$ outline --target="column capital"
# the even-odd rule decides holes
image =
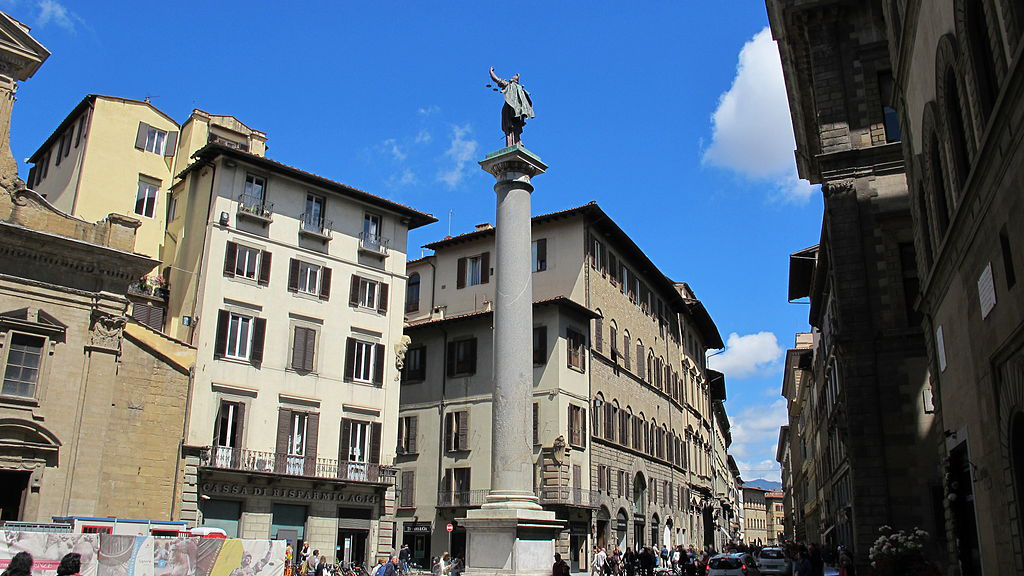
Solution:
[[[521,145],[514,145],[488,154],[483,161],[478,162],[482,169],[491,174],[499,181],[526,179],[527,183],[531,178],[544,173],[548,167],[539,157]]]

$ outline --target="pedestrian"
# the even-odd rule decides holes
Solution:
[[[81,554],[72,552],[65,555],[61,560],[56,572],[57,576],[76,576],[80,573],[81,565]]]
[[[591,576],[603,576],[607,556],[603,549],[595,546],[591,566]]]
[[[446,576],[449,574],[451,566],[449,553],[447,551],[442,554],[438,561],[438,566],[436,574],[439,576]]]
[[[856,576],[856,568],[852,556],[846,548],[840,545],[839,550],[839,557],[838,561],[839,567],[839,576]]]
[[[621,552],[614,548],[613,553],[607,556],[605,566],[605,574],[612,576],[619,576],[621,567],[619,563],[621,560]]]
[[[812,569],[810,560],[806,551],[802,550],[798,553],[798,557],[793,567],[793,576],[812,576]]]
[[[284,576],[292,576],[293,572],[293,561],[294,553],[290,540],[286,546],[285,553]]]
[[[298,560],[303,570],[308,563],[310,558],[309,542],[304,542],[302,546]]]
[[[635,553],[631,547],[628,546],[623,556],[623,563],[626,576],[636,576],[637,562],[637,558]]]
[[[314,573],[314,576],[323,576],[327,566],[326,556],[320,554],[317,558],[313,573]]]
[[[411,550],[407,544],[403,544],[400,550],[398,555],[401,568],[403,573],[409,573],[409,562],[411,558]]]
[[[465,567],[464,559],[461,557],[456,557],[452,562],[452,566],[449,573],[453,576],[461,576],[462,573]]]
[[[399,571],[401,567],[399,563],[399,556],[392,555],[388,563],[384,567],[382,572],[377,575],[380,576],[397,576]]]
[[[667,545],[663,544],[660,552],[661,564],[662,567],[668,567],[670,558],[669,551]]]
[[[559,553],[555,553],[551,576],[570,576],[570,568],[566,562],[564,561]]]
[[[31,572],[33,564],[33,558],[28,552],[22,551],[13,556],[7,568],[3,571],[2,576],[31,576]]]
[[[820,549],[817,545],[812,543],[809,547],[808,555],[811,566],[811,576],[824,576],[824,561]]]

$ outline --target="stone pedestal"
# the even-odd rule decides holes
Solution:
[[[492,426],[491,485],[487,500],[481,509],[469,511],[460,524],[466,527],[468,539],[467,576],[486,575],[550,575],[554,551],[554,541],[562,524],[552,512],[542,510],[533,489],[533,455],[531,421],[533,374],[532,346],[531,195],[534,189],[530,178],[543,173],[547,167],[539,158],[519,144],[491,153],[479,164],[497,179],[494,189],[497,196],[494,335],[495,348]]]

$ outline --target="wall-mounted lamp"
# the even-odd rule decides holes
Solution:
[[[220,214],[219,223],[223,226],[228,226],[229,222],[229,213],[223,210]]]

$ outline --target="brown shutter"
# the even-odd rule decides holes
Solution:
[[[569,404],[568,409],[568,432],[569,442],[570,446],[577,444],[575,433],[575,429],[573,420],[574,412],[574,406]]]
[[[631,344],[628,334],[623,333],[623,350],[622,350],[624,361],[624,367],[627,371],[631,369],[630,360],[630,350]]]
[[[359,297],[360,277],[355,275],[351,277],[350,291],[349,304],[351,306],[358,306],[359,301]]]
[[[339,445],[339,460],[343,462],[348,462],[350,459],[350,451],[351,421],[343,417],[341,425],[341,435]]]
[[[283,473],[285,469],[286,457],[288,450],[288,441],[291,423],[291,410],[284,408],[279,408],[279,418],[276,443],[275,456],[275,471],[278,473]]]
[[[414,489],[415,485],[414,480],[414,471],[402,471],[402,477],[401,496],[400,503],[402,507],[412,507],[414,500]]]
[[[577,347],[579,355],[579,368],[584,371],[586,370],[586,354],[587,346],[586,348],[585,338],[582,334],[578,334]]]
[[[597,491],[605,491],[605,481],[606,473],[605,475],[606,466],[599,464],[597,472]]]
[[[490,252],[485,252],[480,256],[481,262],[481,284],[486,284],[489,282],[490,270]]]
[[[599,317],[595,319],[595,331],[593,335],[594,339],[595,346],[598,352],[603,352],[603,317]]]
[[[533,441],[534,445],[540,445],[539,436],[539,403],[534,402],[532,406]]]
[[[271,268],[272,256],[269,251],[261,251],[260,256],[260,268],[258,276],[258,284],[264,286],[269,285]]]
[[[370,427],[370,447],[369,462],[373,464],[380,464],[382,427],[381,422],[373,422]]]
[[[616,257],[614,253],[608,252],[608,275],[613,285],[618,283],[618,263]]]
[[[586,243],[585,248],[585,253],[589,259],[590,265],[595,268],[595,257],[593,249],[594,245],[594,239],[593,235],[588,233],[585,240]]]
[[[218,313],[214,353],[215,358],[223,357],[226,353],[227,342],[229,323],[229,312],[221,309]]]
[[[382,344],[374,344],[375,350],[374,357],[375,360],[373,382],[379,385],[383,383],[385,352],[385,346]]]
[[[642,344],[638,343],[636,347],[636,363],[637,367],[636,372],[638,377],[643,381],[645,377],[645,363],[644,352]]]
[[[453,423],[454,419],[454,413],[449,413],[445,414],[444,423],[444,451],[448,452],[453,450],[454,443],[453,445],[454,425]]]
[[[328,267],[322,267],[321,270],[320,289],[319,298],[325,301],[329,300],[331,288],[332,269]]]
[[[304,459],[304,471],[307,476],[317,476],[317,453],[319,422],[319,417],[318,413],[310,413],[307,415],[306,432],[306,447]]]
[[[579,445],[585,447],[587,444],[587,410],[584,408],[580,408],[580,440]]]
[[[315,366],[314,361],[315,361],[316,343],[317,334],[316,330],[310,329],[306,329],[306,335],[305,333],[306,340],[305,344],[306,352],[304,363],[305,368],[308,372],[314,370]]]
[[[164,156],[174,156],[176,152],[177,140],[178,136],[178,132],[168,132],[165,142]]]
[[[418,416],[407,417],[407,432],[406,430],[407,438],[407,444],[406,448],[409,453],[417,453],[417,438]]]
[[[467,258],[459,258],[457,262],[457,289],[461,289],[465,287],[466,270],[467,262]]]
[[[290,259],[289,264],[289,272],[287,288],[289,292],[298,292],[300,266],[300,261],[296,259]]]
[[[233,439],[233,446],[236,450],[235,454],[238,454],[238,449],[242,449],[242,441],[244,437],[245,411],[245,404],[242,402],[235,403],[236,409],[236,424],[235,433]]]
[[[607,259],[607,251],[606,246],[602,243],[600,247],[601,271],[603,275],[606,273]]]
[[[346,343],[344,378],[347,382],[353,380],[354,376],[354,360],[356,344],[356,338],[348,337]]]
[[[378,284],[378,313],[384,314],[387,312],[388,308],[389,284],[382,282]]]
[[[140,150],[144,150],[148,133],[149,125],[143,122],[140,122],[138,128],[136,140],[135,147]]]
[[[398,422],[398,435],[396,449],[396,454],[401,455],[407,453],[407,417],[399,417]]]
[[[461,411],[458,420],[458,446],[460,450],[469,450],[468,443],[468,433],[469,411]]]
[[[250,362],[255,365],[259,364],[263,361],[265,336],[266,332],[266,319],[262,318],[253,318],[253,329],[252,344],[250,356]]]
[[[225,251],[224,272],[224,276],[234,277],[237,257],[237,244],[233,242],[227,242]]]
[[[291,367],[296,370],[307,370],[305,364],[306,352],[306,339],[305,332],[309,329],[301,327],[294,328]]]

